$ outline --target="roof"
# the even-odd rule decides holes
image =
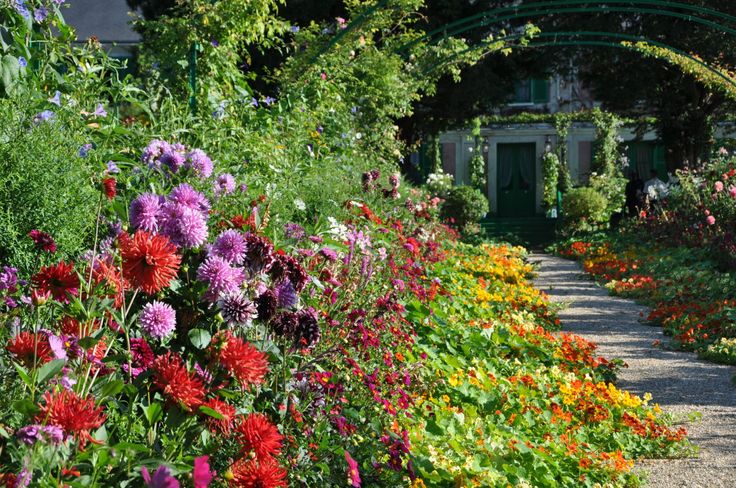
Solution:
[[[70,0],[66,3],[70,6],[61,10],[67,24],[71,25],[77,33],[77,40],[83,41],[92,36],[97,37],[99,41],[106,44],[111,43],[136,43],[140,41],[140,35],[134,31],[130,22],[134,18],[128,13],[132,11],[125,0]]]

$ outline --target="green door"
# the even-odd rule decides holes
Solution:
[[[535,213],[536,183],[536,145],[532,143],[525,143],[521,144],[498,144],[497,175],[498,217],[533,217]]]

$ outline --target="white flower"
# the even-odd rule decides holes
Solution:
[[[294,200],[294,207],[301,211],[305,211],[306,209],[306,205],[304,201],[298,198]]]

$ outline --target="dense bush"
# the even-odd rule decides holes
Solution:
[[[44,115],[32,112],[29,106],[15,99],[0,99],[0,208],[0,261],[13,263],[24,271],[29,271],[35,260],[32,243],[28,236],[30,230],[39,229],[53,235],[63,255],[76,255],[90,242],[95,222],[89,218],[99,201],[99,192],[94,188],[92,156],[80,157],[80,151],[87,142],[82,134],[73,131],[67,126],[69,114],[63,111],[53,114],[49,120],[43,121]]]
[[[489,212],[489,204],[487,199],[483,193],[474,187],[468,186],[457,186],[449,190],[446,195],[445,200],[441,208],[441,214],[442,218],[447,220],[455,227],[463,231],[469,230],[470,226],[479,222]]]
[[[607,211],[608,206],[608,202],[605,196],[595,189],[587,187],[573,189],[564,194],[562,203],[563,211],[563,220],[565,229],[570,232],[585,231],[593,230],[607,221],[610,216]]]

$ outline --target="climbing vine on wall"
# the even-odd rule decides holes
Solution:
[[[473,125],[471,134],[474,142],[473,151],[469,166],[470,168],[470,179],[471,185],[479,190],[484,194],[486,193],[486,185],[487,187],[485,168],[485,160],[482,151],[481,124],[481,119],[476,117],[473,121]]]
[[[557,148],[558,164],[557,190],[563,193],[572,188],[572,180],[570,175],[567,154],[567,139],[571,125],[577,114],[569,113],[558,113],[554,115],[554,123],[558,138]]]
[[[542,169],[544,180],[543,204],[546,209],[550,209],[556,207],[558,184],[560,173],[560,160],[558,156],[555,152],[550,151],[545,153],[542,157]]]
[[[622,124],[615,114],[594,109],[592,113],[592,118],[596,131],[596,148],[593,163],[594,172],[591,176],[590,186],[606,197],[608,202],[607,211],[609,215],[621,211],[625,200],[625,192],[626,180],[623,176],[619,162],[621,158],[620,145],[621,140],[618,134],[618,129]]]

